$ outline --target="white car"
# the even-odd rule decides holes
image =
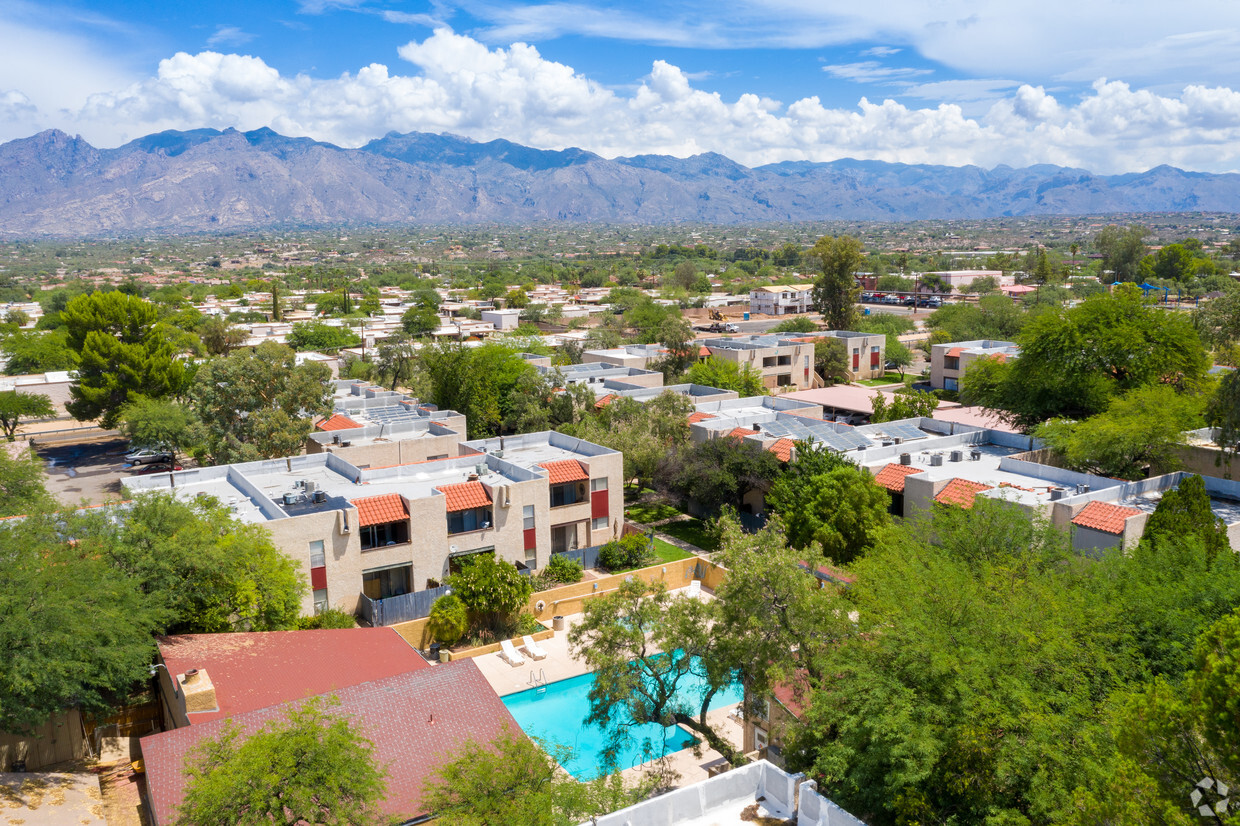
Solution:
[[[173,458],[172,454],[166,451],[149,448],[143,448],[130,453],[125,456],[125,461],[130,464],[144,464],[160,462],[168,463],[172,462]]]

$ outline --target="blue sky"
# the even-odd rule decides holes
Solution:
[[[1188,0],[1174,4],[1144,0],[885,0],[870,4],[829,0],[767,0],[654,2],[342,0],[157,2],[146,0],[65,3],[0,0],[0,141],[55,126],[101,146],[114,146],[154,130],[205,127],[270,128],[355,147],[388,131],[448,131],[482,140],[502,137],[540,147],[581,146],[607,156],[655,152],[681,156],[714,150],[751,165],[786,160],[852,157],[904,162],[982,165],[1052,163],[1107,172],[1139,171],[1163,163],[1209,172],[1240,169],[1240,5],[1232,0]]]

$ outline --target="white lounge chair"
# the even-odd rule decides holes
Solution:
[[[501,644],[500,657],[513,666],[519,666],[524,664],[525,660],[523,656],[517,651],[510,640],[502,640]]]
[[[547,658],[547,652],[539,647],[530,635],[523,635],[524,650],[535,660],[541,660]]]
[[[693,579],[685,592],[686,596],[693,598],[698,598],[701,593],[701,580]]]

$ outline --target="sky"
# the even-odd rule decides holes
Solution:
[[[451,133],[482,141],[502,138],[541,148],[581,147],[607,157],[654,153],[681,157],[714,151],[749,166],[785,161],[850,158],[985,167],[1054,164],[1109,174],[1143,171],[1161,164],[1205,172],[1240,171],[1240,4],[1234,0],[944,0],[680,0],[550,0],[524,3],[505,0],[203,0],[193,3],[144,0],[0,1],[0,142],[54,127],[106,148],[164,129],[261,127],[354,148],[392,131]]]

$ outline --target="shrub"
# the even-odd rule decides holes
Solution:
[[[499,626],[527,603],[533,587],[528,577],[522,576],[512,564],[488,554],[478,554],[463,562],[460,572],[448,577],[447,583],[464,604],[475,624],[494,628]]]
[[[429,617],[427,629],[433,640],[447,646],[455,644],[466,631],[468,623],[466,606],[460,598],[450,593],[438,598],[432,606]]]
[[[565,556],[556,554],[552,556],[544,570],[545,579],[557,583],[569,584],[579,582],[583,576],[583,567],[575,560]]]
[[[296,626],[299,630],[332,629],[352,628],[356,626],[355,617],[337,608],[329,608],[310,616],[305,616],[298,618]]]
[[[619,539],[609,542],[599,550],[599,563],[608,570],[614,571],[640,567],[652,557],[649,538],[640,534],[629,534]]]

